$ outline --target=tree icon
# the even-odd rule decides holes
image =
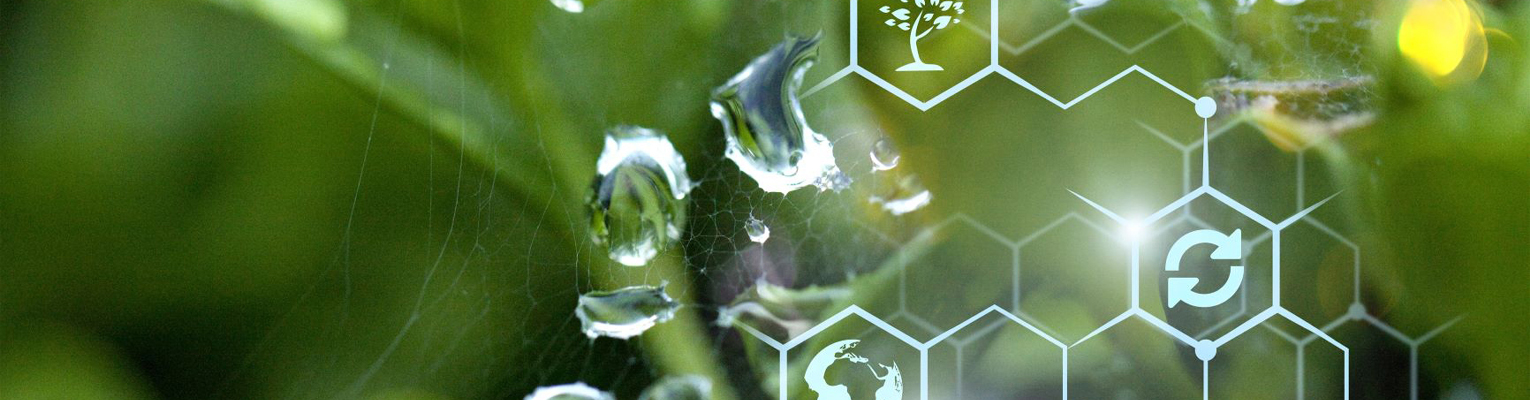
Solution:
[[[912,7],[907,5],[911,0],[900,0],[904,5],[898,8],[883,6],[879,11],[890,16],[885,22],[887,26],[892,26],[909,33],[909,44],[913,62],[898,68],[897,71],[939,71],[944,69],[938,65],[925,63],[919,56],[918,41],[934,31],[943,29],[960,22],[959,15],[964,13],[962,2],[947,0],[912,0]]]

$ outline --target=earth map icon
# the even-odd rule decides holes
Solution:
[[[850,352],[860,341],[853,339],[836,342],[825,347],[814,356],[806,369],[804,377],[809,389],[818,395],[818,400],[852,400],[849,389],[846,385],[828,383],[824,376],[828,369],[840,360],[847,360],[852,363],[865,365],[875,378],[883,382],[875,393],[875,400],[901,400],[903,391],[901,371],[895,362],[890,365],[877,363],[883,372],[878,371],[867,358]]]

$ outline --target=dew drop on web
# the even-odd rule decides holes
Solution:
[[[763,221],[751,215],[748,220],[745,221],[745,229],[751,241],[758,243],[764,243],[770,238],[770,229]]]
[[[583,333],[589,338],[606,337],[621,339],[628,339],[639,335],[651,328],[672,318],[679,307],[678,303],[665,293],[665,283],[658,286],[641,285],[628,287],[612,291],[596,291],[580,295],[575,313],[580,321]]]
[[[523,398],[525,400],[615,400],[615,397],[608,393],[587,385],[582,382],[576,382],[574,383],[539,387],[532,393]]]
[[[677,376],[669,376],[659,379],[642,392],[637,400],[707,400],[711,399],[712,384],[707,378],[696,375],[681,375]]]
[[[727,141],[725,155],[767,192],[787,193],[812,184],[822,190],[839,190],[849,186],[850,180],[836,165],[831,142],[807,125],[797,96],[804,75],[816,59],[819,36],[809,38],[790,38],[753,60],[740,72],[723,85],[713,91],[710,107],[713,115],[722,123]]]
[[[587,1],[581,0],[550,0],[554,6],[567,12],[574,13],[582,13],[586,6]],[[588,2],[592,2],[595,0],[591,0]]]
[[[899,178],[894,185],[888,188],[868,197],[868,201],[873,204],[880,205],[883,210],[895,216],[904,214],[918,210],[928,205],[931,201],[933,196],[922,184],[915,175],[907,175]]]
[[[681,237],[686,217],[686,197],[694,186],[687,174],[685,162],[668,139],[661,133],[641,127],[621,126],[607,131],[604,148],[597,162],[597,173],[589,200],[592,240],[598,245],[606,245],[610,259],[627,266],[644,266],[660,252],[675,245]]]
[[[720,308],[715,325],[725,327],[746,326],[783,340],[796,337],[821,322],[820,318],[851,295],[850,289],[839,287],[813,287],[801,289],[792,289],[779,286],[758,279],[752,287],[737,297],[728,305]]]
[[[901,157],[900,153],[896,146],[889,137],[882,136],[874,143],[870,152],[870,157],[874,171],[885,171],[897,167]]]

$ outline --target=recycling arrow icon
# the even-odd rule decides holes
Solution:
[[[1182,302],[1191,306],[1203,308],[1215,307],[1226,302],[1236,293],[1244,279],[1244,265],[1235,265],[1230,267],[1229,277],[1221,287],[1210,293],[1195,292],[1194,288],[1200,280],[1194,277],[1171,277],[1167,279],[1167,295],[1168,305],[1171,309]],[[1165,270],[1171,272],[1180,270],[1180,265],[1185,252],[1196,245],[1207,244],[1216,246],[1209,258],[1217,260],[1241,260],[1242,252],[1241,230],[1235,230],[1228,236],[1214,230],[1204,229],[1191,232],[1183,236],[1173,244],[1166,259]]]

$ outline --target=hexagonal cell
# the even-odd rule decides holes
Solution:
[[[1296,153],[1281,150],[1269,137],[1251,123],[1241,122],[1220,129],[1212,133],[1210,150],[1211,186],[1235,199],[1257,213],[1275,221],[1283,220],[1299,211],[1296,194],[1298,178]],[[1192,157],[1192,176],[1201,176],[1202,164],[1201,147],[1196,147]],[[1200,215],[1204,218],[1217,218],[1214,216]]]
[[[930,399],[994,398],[1062,398],[1062,343],[1050,341],[1025,326],[997,314],[988,314],[959,333],[929,349],[930,365],[929,384],[931,388]]]
[[[1093,8],[1079,10],[1074,12],[1081,28],[1089,31],[1102,40],[1124,52],[1131,52],[1151,45],[1173,31],[1181,29],[1194,29],[1183,25],[1183,18],[1160,1],[1150,0],[1114,0]]]
[[[1227,205],[1210,196],[1199,196],[1187,204],[1196,216],[1212,210],[1219,215],[1238,215],[1239,219],[1207,221],[1191,217],[1156,230],[1142,239],[1138,255],[1141,272],[1140,306],[1149,313],[1160,316],[1172,326],[1192,337],[1215,339],[1261,311],[1273,306],[1273,252],[1269,244],[1273,239],[1273,234],[1259,223],[1244,217]],[[1181,248],[1178,265],[1170,265],[1170,254]]]
[[[1345,315],[1352,304],[1359,300],[1355,280],[1361,260],[1358,250],[1352,243],[1316,220],[1297,223],[1281,231],[1281,250],[1282,265],[1281,278],[1281,306],[1307,321],[1322,324]]]
[[[1211,398],[1221,399],[1274,398],[1298,398],[1298,349],[1297,338],[1276,330],[1260,326],[1252,329],[1219,347],[1214,358],[1209,361],[1209,379],[1208,390]]]
[[[920,100],[929,100],[949,90],[990,66],[990,40],[980,32],[991,31],[993,0],[967,0],[955,1],[867,0],[856,3],[858,18],[853,28],[858,40],[857,53],[858,65],[868,72]]]
[[[897,330],[874,316],[854,309],[848,309],[825,321],[823,330],[816,332],[810,331],[808,338],[788,351],[790,367],[786,378],[788,398],[810,398],[828,391],[844,390],[851,398],[874,398],[883,387],[900,386],[905,399],[917,396],[920,391],[920,358],[919,343],[900,338]],[[843,386],[839,390],[830,386]]]
[[[1076,26],[1063,26],[1060,30],[1049,32],[1046,38],[1024,44],[1024,50],[1016,56],[1001,50],[998,64],[1061,102],[1071,101],[1133,65],[1132,61],[1118,50]],[[1117,82],[1122,83],[1145,78],[1129,77]],[[1091,96],[1086,102],[1099,100],[1095,97],[1107,98],[1112,96]],[[1007,31],[1001,26],[1001,38]],[[1022,87],[1015,91],[1025,91]],[[1023,40],[1019,37],[1010,40]]]
[[[1020,310],[1066,342],[1073,342],[1130,308],[1130,247],[1116,239],[1113,232],[1075,215],[1069,215],[1020,242]]]
[[[1013,302],[1014,294],[1013,290],[1015,251],[1002,237],[968,219],[956,218],[935,227],[932,232],[936,237],[936,244],[920,257],[909,261],[905,269],[904,308],[910,316],[927,323],[927,328],[934,327],[937,334],[955,326],[992,305],[1007,306]]]
[[[1201,390],[1202,362],[1191,355],[1190,348],[1140,318],[1128,318],[1085,341],[1070,348],[1068,355],[1068,386],[1069,398],[1084,399],[1111,399],[1130,398],[1153,399],[1188,398],[1199,397]]]

